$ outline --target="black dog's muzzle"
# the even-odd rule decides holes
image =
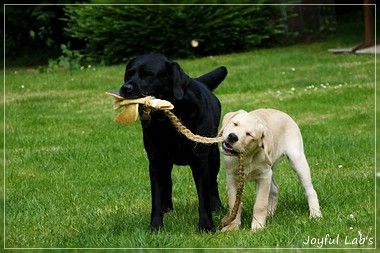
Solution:
[[[132,81],[127,81],[127,82],[123,84],[119,90],[120,95],[125,98],[130,99],[139,98],[144,96],[138,90],[134,84],[133,85]]]

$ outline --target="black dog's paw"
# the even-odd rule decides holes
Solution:
[[[159,227],[152,226],[152,223],[149,227],[149,230],[152,232],[157,232],[163,229],[163,225],[161,226],[157,226]]]
[[[214,225],[208,225],[206,226],[198,226],[198,231],[200,232],[211,233],[215,233],[216,231],[216,229]]]
[[[154,217],[156,218],[152,218],[150,225],[150,230],[153,231],[158,231],[163,228],[163,219],[160,217]]]
[[[198,224],[198,230],[201,232],[210,232],[214,233],[216,230],[214,225],[212,221],[208,220],[200,220]]]

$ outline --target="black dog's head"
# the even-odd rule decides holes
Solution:
[[[146,96],[153,96],[160,99],[165,99],[170,101],[174,99],[180,100],[182,99],[187,88],[190,84],[191,78],[187,75],[184,72],[176,62],[171,61],[163,55],[159,54],[150,54],[148,55],[142,55],[132,60],[127,64],[124,79],[124,83],[120,89],[120,95],[125,98],[138,98]]]

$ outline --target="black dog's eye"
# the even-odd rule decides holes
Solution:
[[[134,75],[135,74],[135,70],[128,70],[127,73],[127,77],[130,77]]]
[[[154,76],[153,75],[153,73],[148,71],[143,71],[141,72],[140,73],[140,78],[144,79],[145,78]]]

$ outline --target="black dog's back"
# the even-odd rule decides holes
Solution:
[[[196,78],[193,78],[196,80],[207,85],[211,91],[215,89],[225,78],[227,75],[227,71],[226,67],[222,66],[221,66],[203,75]]]

